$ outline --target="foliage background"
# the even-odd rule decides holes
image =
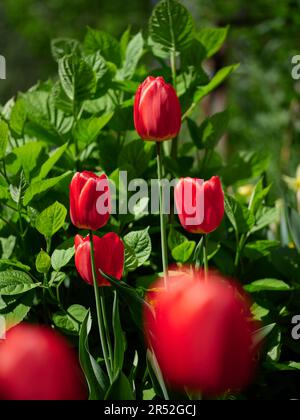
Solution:
[[[272,166],[275,183],[279,189],[279,171],[294,174],[299,158],[299,112],[299,86],[291,77],[291,57],[300,51],[300,40],[298,34],[300,19],[300,0],[256,0],[249,2],[238,0],[227,2],[220,0],[182,0],[194,17],[198,27],[230,25],[230,32],[224,48],[214,58],[213,66],[219,67],[234,62],[240,62],[241,66],[234,76],[227,81],[229,85],[224,98],[219,91],[218,99],[212,106],[218,109],[224,107],[224,100],[230,103],[232,113],[229,125],[229,144],[226,149],[226,153],[232,153],[240,146],[262,150],[267,148],[273,155]],[[31,86],[39,79],[45,79],[56,72],[56,65],[49,53],[50,39],[62,36],[83,39],[87,26],[101,28],[119,37],[129,24],[134,32],[145,25],[152,8],[157,1],[153,0],[128,0],[125,7],[123,0],[113,0],[108,2],[104,0],[49,0],[2,0],[0,7],[0,53],[7,57],[8,75],[7,81],[0,83],[0,95],[2,103],[20,90],[25,90]]]
[[[216,148],[228,164],[223,166],[223,161],[212,159],[202,176],[209,177],[218,169],[225,185],[231,193],[236,192],[239,186],[246,182],[256,183],[262,174],[262,182],[258,183],[254,214],[245,207],[232,200],[227,207],[227,218],[211,238],[212,263],[227,274],[236,274],[234,266],[235,243],[234,218],[241,239],[253,229],[256,222],[265,217],[263,228],[252,232],[251,242],[244,250],[239,278],[254,294],[257,314],[267,324],[276,323],[265,350],[262,369],[255,384],[241,398],[260,399],[299,396],[299,343],[290,339],[291,317],[299,309],[300,225],[294,191],[288,191],[282,180],[282,174],[294,176],[299,159],[299,84],[291,78],[291,57],[300,51],[298,29],[300,18],[299,1],[273,0],[255,0],[250,3],[240,0],[226,2],[219,0],[182,0],[194,17],[198,28],[230,25],[229,35],[222,49],[205,63],[206,71],[212,74],[227,65],[239,62],[240,66],[221,86],[203,100],[193,116],[197,123],[229,106],[230,112],[226,134]],[[0,7],[0,51],[7,59],[7,80],[0,83],[1,104],[19,91],[24,92],[38,81],[57,76],[57,65],[50,53],[50,40],[62,36],[84,40],[87,26],[108,31],[119,38],[129,24],[134,35],[140,28],[145,28],[155,2],[132,0],[125,2],[118,0],[105,1],[89,0],[26,0],[2,0]],[[6,208],[4,215],[12,225],[18,225],[26,220],[29,226],[24,235],[30,247],[12,243],[13,261],[2,261],[1,270],[16,260],[33,267],[41,247],[45,248],[44,238],[36,230],[34,217],[57,199],[68,207],[68,183],[71,174],[66,173],[68,178],[42,200],[35,200],[33,210],[14,199],[12,190],[9,204],[18,203],[17,213]],[[95,154],[89,149],[90,159],[82,158],[82,163],[91,170],[99,164],[99,155],[103,168],[110,174],[119,164],[128,161],[128,155],[122,152],[122,159],[112,154],[112,140],[122,143],[124,139],[110,136],[121,131],[123,112],[127,125],[132,111],[129,107],[111,121],[97,145]],[[41,168],[35,168],[35,161],[44,162],[49,158],[50,146],[47,155],[44,147],[30,143],[31,161],[28,153],[7,156],[8,170],[12,177],[16,191],[22,195],[27,186],[20,174],[22,168],[27,170],[26,178],[33,181]],[[151,262],[139,267],[138,275],[129,272],[128,283],[140,289],[158,272],[161,263],[159,249],[159,229],[156,218],[148,217],[133,222],[133,227],[139,230],[149,225],[152,242]],[[63,277],[64,286],[61,296],[66,306],[79,303],[87,307],[91,306],[92,292],[79,278],[71,262],[68,266],[68,281]],[[143,340],[136,332],[127,318],[128,308],[122,305],[122,324],[129,344],[124,363],[124,373],[130,376],[135,349],[141,352]],[[141,176],[155,177],[155,163],[151,146],[142,149]],[[72,238],[77,231],[62,218],[61,232],[53,237],[51,252],[65,240]],[[279,221],[274,202],[281,197],[293,208],[290,233],[284,211]],[[51,165],[51,175],[62,176],[69,169],[74,171],[74,162],[69,155],[60,160],[60,165]],[[112,220],[102,231],[115,229],[123,237],[132,229],[131,220]],[[176,174],[176,167],[167,167],[177,175],[189,174],[191,156],[187,156],[191,144],[180,155],[182,165]],[[244,165],[237,155],[240,150],[257,151],[256,160]],[[154,67],[153,58],[147,55],[138,69],[135,80],[142,79],[148,71],[144,64]],[[32,321],[43,321],[41,313],[36,308],[41,302],[32,300],[28,306],[33,306],[30,316]],[[286,282],[259,285],[248,284],[253,281],[267,278]],[[52,312],[62,330],[61,314],[57,314],[55,300],[49,300]],[[10,227],[1,221],[1,239],[9,239]],[[32,103],[31,116],[39,118],[39,107]],[[185,123],[181,136],[183,141],[190,139]],[[127,143],[135,135],[131,119]],[[41,94],[47,97],[48,84],[40,85]],[[91,350],[96,348],[95,334],[91,334]],[[233,219],[229,217],[230,206],[235,207]],[[266,152],[270,154],[269,164],[263,159]],[[183,237],[174,235],[174,241],[180,243]],[[195,245],[195,237],[189,237],[191,246]],[[126,98],[132,96],[134,89],[128,90]],[[246,204],[246,197],[238,197],[241,203]],[[271,183],[271,193],[263,188]],[[9,240],[3,246],[9,252]],[[107,149],[96,150],[105,144]],[[148,231],[142,234],[148,239]],[[200,155],[195,151],[196,161]],[[271,221],[273,229],[267,228]],[[130,144],[127,153],[132,153]],[[244,167],[246,175],[241,172]]]

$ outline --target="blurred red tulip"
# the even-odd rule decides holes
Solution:
[[[104,174],[98,176],[91,172],[85,171],[83,172],[77,172],[73,177],[70,186],[70,215],[72,223],[78,228],[81,229],[97,230],[106,224],[110,215],[110,206],[109,183],[106,175]]]
[[[179,101],[176,93],[173,87],[165,82],[163,77],[156,77],[149,76],[139,87],[135,96],[134,109],[134,122],[136,130],[143,140],[162,141],[176,137],[180,130],[181,124],[181,110]]]
[[[101,238],[97,236],[93,236],[96,269],[97,273],[98,286],[110,286],[110,284],[99,272],[99,268],[107,274],[121,280],[124,264],[124,247],[123,243],[117,234],[111,232]],[[78,272],[84,281],[91,285],[93,285],[92,271],[90,258],[90,240],[89,235],[85,238],[79,235],[76,235],[75,240],[75,264]]]
[[[40,326],[34,326],[27,324],[22,324],[15,327],[8,332],[7,337],[0,345],[0,399],[5,400],[70,400],[85,399],[87,396],[86,388],[82,373],[80,369],[75,356],[65,339],[49,328]]]
[[[172,385],[180,389],[186,388],[196,391],[200,391],[206,395],[218,395],[230,390],[234,391],[239,390],[249,384],[254,375],[256,363],[257,350],[254,349],[252,336],[257,325],[252,320],[249,303],[240,288],[216,273],[210,271],[205,278],[203,273],[192,273],[185,272],[174,275],[170,272],[168,290],[163,289],[160,279],[154,286],[154,290],[149,292],[147,301],[153,306],[154,312],[145,307],[145,333],[149,347],[153,349],[164,377]]]
[[[174,196],[178,215],[182,226],[186,230],[192,233],[202,233],[207,234],[215,230],[221,223],[224,213],[224,195],[219,177],[214,175],[211,179],[203,183],[202,180],[194,178],[181,178],[175,188]]]

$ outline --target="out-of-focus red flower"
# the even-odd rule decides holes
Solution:
[[[96,269],[97,273],[98,286],[110,286],[110,283],[99,273],[100,267],[103,272],[116,278],[121,280],[124,264],[124,244],[116,233],[112,232],[105,235],[101,238],[97,236],[93,236]],[[75,235],[75,264],[78,272],[84,281],[93,286],[93,281],[90,254],[90,239],[89,235],[85,238],[79,235]]]
[[[87,171],[77,172],[73,177],[70,186],[70,215],[72,223],[78,228],[81,229],[97,230],[105,225],[109,218],[111,209],[109,187],[109,182],[107,176],[104,174],[98,176],[91,172]]]
[[[134,122],[136,130],[142,139],[146,140],[161,141],[168,140],[178,135],[181,125],[181,110],[178,98],[174,89],[171,85],[166,83],[163,77],[156,77],[149,76],[139,87],[135,96],[134,109]]]
[[[217,228],[221,223],[224,213],[224,195],[219,177],[214,175],[210,180],[202,183],[200,179],[192,178],[181,178],[175,188],[174,196],[177,210],[180,221],[184,229],[192,233],[201,233],[208,234]]]
[[[186,271],[175,275],[169,274],[168,290],[163,289],[161,279],[156,283],[149,293],[147,301],[153,306],[154,313],[146,306],[144,320],[145,333],[149,347],[153,349],[164,377],[172,385],[180,389],[186,387],[195,391],[200,391],[206,395],[218,395],[230,390],[237,391],[248,385],[254,375],[258,350],[253,347],[253,334],[258,324],[253,322],[248,301],[242,290],[231,281],[226,280],[220,275],[214,272],[208,272],[206,276],[202,273],[190,273]]]
[[[85,399],[87,395],[85,382],[75,356],[65,339],[49,328],[40,326],[35,326],[27,324],[21,324],[9,331],[7,335],[7,339],[2,341],[0,345],[0,399],[5,400],[70,400]]]

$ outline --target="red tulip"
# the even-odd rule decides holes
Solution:
[[[109,182],[106,175],[103,174],[99,177],[91,172],[86,171],[82,172],[77,172],[73,177],[70,186],[70,216],[73,224],[80,229],[98,230],[106,224],[110,215],[110,205]]]
[[[86,389],[82,373],[80,369],[75,356],[65,339],[49,328],[40,326],[35,326],[27,324],[20,324],[8,332],[7,337],[0,345],[0,399],[5,400],[73,400],[86,398]]]
[[[224,195],[219,177],[213,176],[211,179],[203,183],[200,179],[192,178],[181,178],[175,188],[175,201],[178,214],[181,224],[186,230],[192,233],[201,233],[208,234],[217,228],[221,223],[224,213]]]
[[[174,276],[170,273],[168,290],[161,288],[161,281],[154,285],[155,292],[151,292],[148,301],[153,306],[155,315],[146,307],[145,312],[145,332],[149,347],[154,351],[164,377],[168,382],[176,388],[182,389],[186,387],[191,390],[199,391],[207,395],[218,395],[230,390],[234,391],[239,390],[249,384],[254,375],[257,352],[253,346],[253,334],[255,325],[251,319],[249,305],[245,297],[233,283],[226,280],[216,273],[209,272],[205,281],[203,274],[193,274],[184,273]]]
[[[181,110],[179,101],[176,93],[173,87],[165,82],[162,76],[156,78],[149,76],[139,87],[136,94],[134,105],[134,122],[136,130],[142,139],[146,140],[161,141],[167,140],[177,136],[180,130],[181,124]]]
[[[121,280],[124,264],[124,247],[123,243],[116,233],[111,232],[101,238],[97,236],[93,236],[96,269],[97,273],[98,286],[110,286],[110,283],[99,273],[99,267],[105,273]],[[76,235],[75,240],[75,264],[78,272],[84,281],[91,285],[93,285],[92,271],[90,258],[90,239],[88,235],[85,239],[81,235]]]

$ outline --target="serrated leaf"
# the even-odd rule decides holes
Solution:
[[[183,51],[190,46],[194,38],[194,22],[192,17],[186,8],[178,2],[174,0],[163,0],[154,8],[149,23],[149,38],[148,42],[156,56],[164,57],[171,52],[179,52]]]
[[[140,32],[134,36],[129,42],[127,47],[126,52],[124,63],[120,73],[123,79],[131,79],[133,76],[137,67],[139,61],[143,53],[144,41],[141,33]]]
[[[138,231],[134,231],[129,233],[123,238],[124,242],[134,253],[138,262],[138,266],[142,265],[150,258],[152,248],[151,244],[151,240],[148,232],[149,228]]]
[[[60,82],[66,94],[71,101],[81,102],[92,97],[95,91],[96,87],[96,77],[94,72],[92,68],[88,63],[74,55],[65,56],[58,61]]]
[[[56,202],[50,206],[46,209],[41,212],[37,218],[36,223],[36,229],[43,235],[47,238],[51,238],[64,224],[67,213],[67,209],[59,202]]]
[[[34,170],[38,167],[38,162],[41,155],[45,146],[43,142],[31,142],[14,149],[13,149],[9,157],[11,157],[10,162],[7,166],[7,170],[11,173],[16,174],[22,169],[27,180],[29,180],[32,172]]]
[[[196,35],[197,40],[202,44],[206,51],[206,57],[210,57],[216,53],[222,46],[226,38],[228,33],[229,28],[228,26],[224,28],[205,28],[201,30]]]
[[[51,257],[51,263],[54,270],[58,271],[62,268],[68,264],[75,254],[74,241],[72,237],[71,239],[66,241],[54,250],[54,251]]]
[[[51,51],[53,58],[57,61],[67,55],[75,54],[75,53],[79,51],[80,44],[77,40],[69,38],[56,38],[51,41]]]
[[[3,316],[5,321],[5,327],[7,331],[22,322],[29,312],[34,302],[34,298],[35,294],[33,290],[28,292],[22,295],[18,295],[18,298],[10,303],[4,308],[0,312],[0,316]]]
[[[120,46],[117,40],[112,36],[108,33],[88,28],[88,30],[84,42],[84,48],[87,53],[94,53],[98,52],[108,61],[115,63],[119,67],[121,64],[121,53]]]
[[[16,242],[16,237],[12,235],[10,235],[10,236],[6,238],[2,237],[0,238],[0,242],[2,246],[2,255],[1,259],[9,259],[12,255]]]
[[[125,271],[131,272],[136,270],[138,268],[139,264],[139,262],[134,251],[130,246],[125,243],[124,244],[125,250],[124,261],[124,265]]]
[[[62,146],[56,149],[51,155],[42,165],[39,173],[38,176],[33,179],[33,182],[35,182],[43,180],[49,173],[54,166],[64,154],[68,147],[68,143],[67,143]]]
[[[29,291],[39,286],[41,283],[34,283],[29,275],[21,271],[10,270],[0,272],[0,295],[16,295],[24,293]]]
[[[11,111],[10,120],[10,126],[11,128],[18,136],[22,136],[25,123],[27,118],[27,114],[24,100],[21,98],[16,101],[16,102]]]
[[[73,133],[74,137],[82,146],[82,147],[87,145],[95,140],[98,136],[105,125],[110,121],[113,115],[113,111],[109,113],[105,114],[98,118],[92,117],[88,119],[82,119],[78,121],[74,129]]]
[[[70,176],[71,172],[69,171],[59,176],[52,178],[35,182],[30,185],[26,191],[23,202],[24,206],[26,206],[34,199],[38,196],[44,193],[50,189],[54,187],[60,182],[67,177]]]

